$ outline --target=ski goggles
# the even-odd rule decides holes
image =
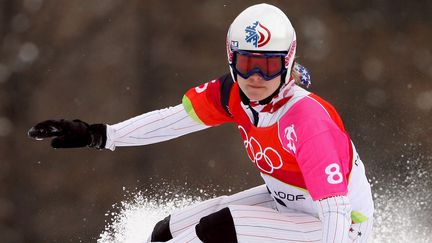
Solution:
[[[255,53],[244,51],[239,50],[234,52],[234,60],[232,66],[236,73],[240,75],[242,78],[246,79],[255,73],[258,74],[266,80],[270,80],[286,72],[285,63],[285,59],[286,53],[271,53],[267,52],[259,53]]]

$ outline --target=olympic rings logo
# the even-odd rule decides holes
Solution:
[[[283,164],[282,157],[275,149],[271,147],[267,147],[263,149],[260,143],[253,137],[248,138],[248,136],[245,130],[242,126],[238,126],[238,127],[242,134],[244,141],[244,145],[247,151],[249,157],[256,165],[261,171],[271,174],[276,170],[282,168]]]

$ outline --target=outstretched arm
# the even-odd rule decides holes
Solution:
[[[141,115],[111,126],[104,124],[89,124],[80,120],[48,120],[37,124],[29,130],[28,135],[32,138],[39,140],[53,138],[50,145],[55,148],[63,148],[94,147],[100,149],[107,148],[113,150],[119,146],[134,146],[143,145],[160,142],[175,138],[186,134],[204,129],[209,127],[193,120],[186,112],[182,105],[149,112]]]
[[[152,111],[113,125],[99,124],[88,124],[80,120],[49,120],[39,123],[30,129],[28,133],[29,137],[39,140],[47,138],[53,138],[51,144],[53,148],[93,147],[100,149],[106,148],[112,150],[120,146],[135,146],[156,143],[168,140],[190,133],[205,129],[209,127],[232,121],[232,118],[225,110],[221,100],[223,90],[219,80],[213,80],[197,87],[190,89],[183,98],[183,104],[159,110]],[[232,84],[232,80],[225,80],[225,86]]]

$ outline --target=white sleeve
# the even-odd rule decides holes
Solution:
[[[107,139],[105,148],[112,150],[120,146],[135,146],[156,143],[168,140],[190,133],[205,129],[209,127],[193,120],[186,112],[182,104],[172,107],[171,107],[146,113],[119,123],[112,125],[107,125]]]
[[[322,243],[335,242],[348,242],[349,238],[349,232],[351,225],[351,213],[352,209],[351,204],[348,197],[344,196],[336,196],[317,201],[319,216],[322,222]]]

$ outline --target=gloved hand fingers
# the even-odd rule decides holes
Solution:
[[[50,137],[61,136],[63,133],[63,120],[48,120],[37,124],[33,127],[29,129],[28,134],[29,137],[36,139],[41,139]]]

